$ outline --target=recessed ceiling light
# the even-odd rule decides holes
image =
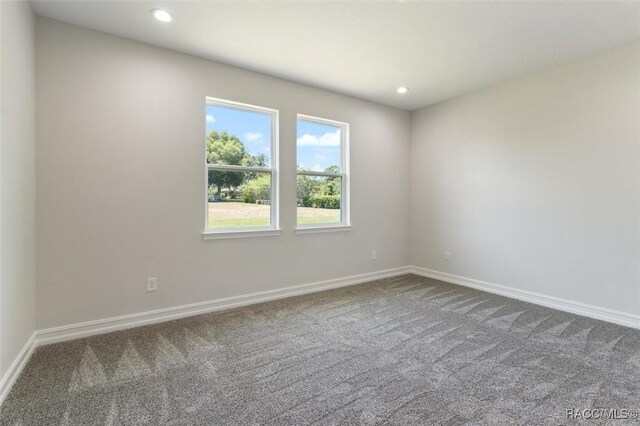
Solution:
[[[408,92],[408,88],[404,86],[402,86],[398,88],[397,91],[398,94],[406,94]]]
[[[168,12],[164,10],[160,9],[152,9],[150,12],[156,19],[160,21],[165,23],[170,22],[173,20],[173,16]]]

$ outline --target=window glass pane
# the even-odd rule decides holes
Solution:
[[[297,197],[298,201],[297,214],[297,221],[298,225],[311,224],[341,223],[341,177],[333,177],[298,175],[297,184]]]
[[[271,173],[234,171],[208,170],[208,228],[225,228],[248,227],[267,226],[271,224],[270,204],[271,194]]]
[[[271,114],[247,111],[233,108],[211,105],[206,106],[207,162],[211,164],[220,164],[271,167],[271,140],[272,118]]]
[[[341,128],[339,127],[298,119],[297,124],[297,161],[298,169],[308,171],[340,172],[341,168]]]

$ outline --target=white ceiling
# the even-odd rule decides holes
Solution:
[[[165,1],[32,1],[36,14],[261,72],[410,110],[440,101],[574,57],[640,37],[640,2],[593,2],[571,1],[541,2],[516,1],[506,2],[462,2],[376,1],[321,2],[317,1],[277,2],[211,2]],[[156,7],[165,8],[175,15],[174,23],[162,24],[151,17],[149,10]],[[396,88],[403,84],[411,89],[406,95],[397,95]]]

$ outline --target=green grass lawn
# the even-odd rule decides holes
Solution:
[[[209,224],[211,228],[225,228],[246,227],[268,226],[270,223],[269,219],[258,218],[252,219],[244,219],[222,218],[210,218]]]
[[[297,224],[305,224],[338,223],[340,222],[340,210],[331,210],[332,212],[336,212],[335,215],[324,217],[316,217],[304,216],[298,215],[297,220]],[[324,210],[330,210],[328,209],[321,209]]]
[[[229,200],[218,202],[213,202],[209,203],[209,228],[224,228],[247,227],[268,226],[270,223],[270,206],[245,203]],[[299,224],[305,224],[340,223],[340,209],[322,209],[303,207],[298,207],[297,218]]]

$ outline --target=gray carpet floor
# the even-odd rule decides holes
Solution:
[[[41,347],[37,349],[0,410],[1,425],[302,425],[373,424],[406,425],[512,424],[543,425],[575,424],[565,418],[567,409],[640,409],[640,335],[639,331],[421,277],[408,275],[359,285]],[[603,424],[611,421],[587,421],[587,424]]]

